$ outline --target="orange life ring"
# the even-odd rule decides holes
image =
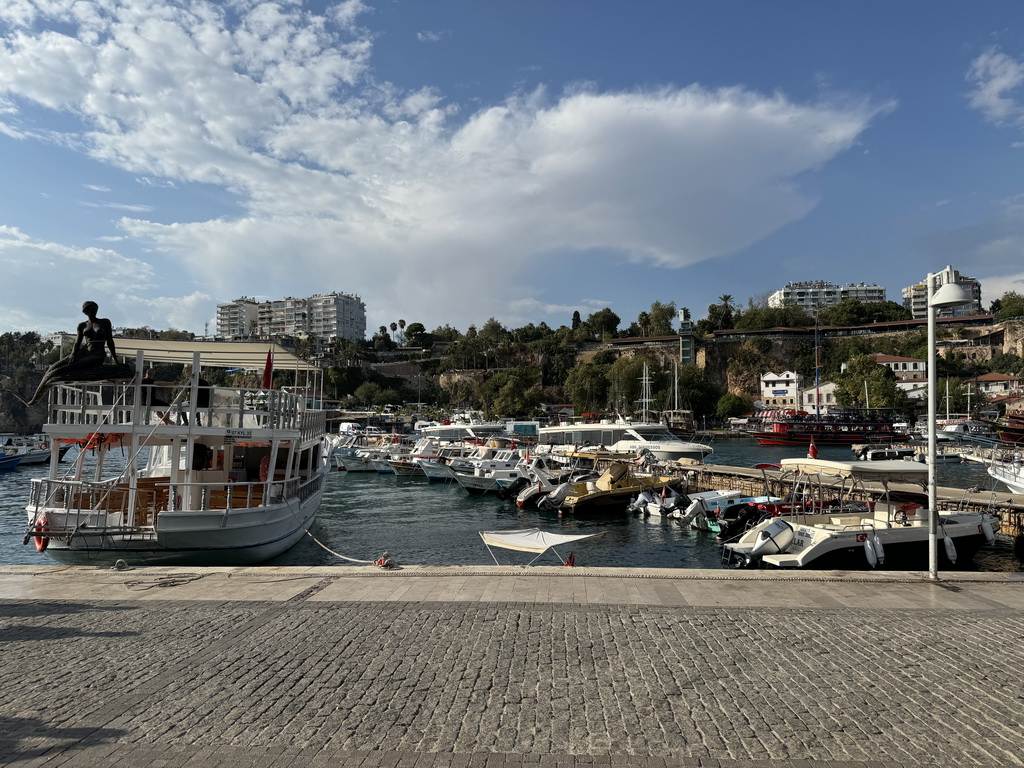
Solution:
[[[48,522],[45,514],[37,519],[33,529],[33,538],[37,551],[44,552],[47,548],[49,544],[50,538],[44,534],[49,533]]]

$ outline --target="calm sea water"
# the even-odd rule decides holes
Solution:
[[[268,565],[349,565],[330,551],[359,560],[373,560],[386,550],[400,563],[427,565],[494,565],[494,561],[478,535],[480,531],[536,527],[558,533],[606,533],[601,539],[572,547],[578,565],[632,567],[722,568],[721,552],[711,535],[683,530],[674,523],[634,517],[575,519],[532,509],[517,510],[514,504],[489,496],[470,496],[456,484],[428,484],[425,480],[367,473],[330,472],[313,540],[308,537]],[[0,564],[53,564],[49,557],[24,544],[25,508],[30,478],[45,476],[46,467],[29,467],[0,473]],[[716,442],[709,463],[744,466],[800,455],[791,448],[758,446],[753,440],[731,439]],[[996,485],[978,463],[939,465],[938,484],[950,487],[991,489]],[[984,570],[1023,570],[1007,546],[998,544],[979,555],[978,567]],[[531,554],[492,549],[500,564],[525,564],[535,556]],[[853,454],[849,448],[820,448],[820,459],[850,460]],[[558,565],[558,559],[549,551],[536,564]]]

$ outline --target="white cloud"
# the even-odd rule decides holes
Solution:
[[[81,202],[84,207],[111,209],[135,213],[144,213],[153,211],[155,207],[145,204],[130,204],[109,202],[105,203],[99,203]]]
[[[670,87],[655,91],[603,92],[581,86],[554,98],[541,89],[468,114],[430,87],[410,94],[367,76],[373,36],[355,24],[368,7],[354,0],[316,16],[296,4],[235,4],[230,15],[220,4],[154,5],[111,1],[90,9],[9,7],[6,15],[24,26],[0,39],[0,97],[13,105],[28,101],[77,117],[86,130],[47,136],[133,174],[146,186],[213,184],[232,194],[244,211],[238,218],[172,222],[123,219],[122,230],[181,267],[190,282],[180,292],[224,300],[245,294],[301,295],[335,289],[359,293],[369,300],[372,329],[401,306],[404,316],[465,325],[494,315],[506,323],[537,321],[536,311],[594,310],[573,295],[557,305],[523,303],[522,297],[534,295],[548,263],[598,250],[665,267],[679,267],[737,251],[807,214],[817,202],[800,181],[851,148],[872,122],[894,105],[857,101],[804,104],[739,88]],[[31,32],[44,21],[63,30]]]
[[[0,225],[0,269],[5,277],[0,283],[0,327],[11,330],[39,330],[50,331],[73,329],[81,319],[77,314],[82,302],[93,299],[109,312],[122,296],[144,295],[153,288],[153,269],[144,262],[124,257],[112,250],[99,248],[75,248],[34,238],[14,227]],[[31,324],[24,324],[24,318],[35,318]],[[112,317],[114,324],[126,324]]]
[[[1021,87],[1024,82],[1024,64],[991,47],[973,61],[966,76],[968,81],[974,86],[969,96],[970,105],[981,112],[988,120],[999,125],[1009,124],[1020,125],[1024,122],[1024,106],[1021,101],[1022,91]]]
[[[110,188],[104,186],[89,184],[83,184],[84,187],[92,191],[103,193],[108,193],[112,191]]]
[[[438,43],[445,39],[449,33],[445,31],[438,31],[424,30],[417,33],[416,37],[418,41],[426,43]]]

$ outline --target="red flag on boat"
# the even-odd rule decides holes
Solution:
[[[264,389],[270,389],[272,385],[273,365],[272,347],[268,352],[265,365],[262,384]]]
[[[814,441],[813,436],[810,442],[809,449],[807,454],[808,458],[817,459],[818,457],[818,450]]]

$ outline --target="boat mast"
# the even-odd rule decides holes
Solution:
[[[820,376],[819,353],[819,336],[818,311],[816,307],[815,314],[815,415],[820,418]]]

